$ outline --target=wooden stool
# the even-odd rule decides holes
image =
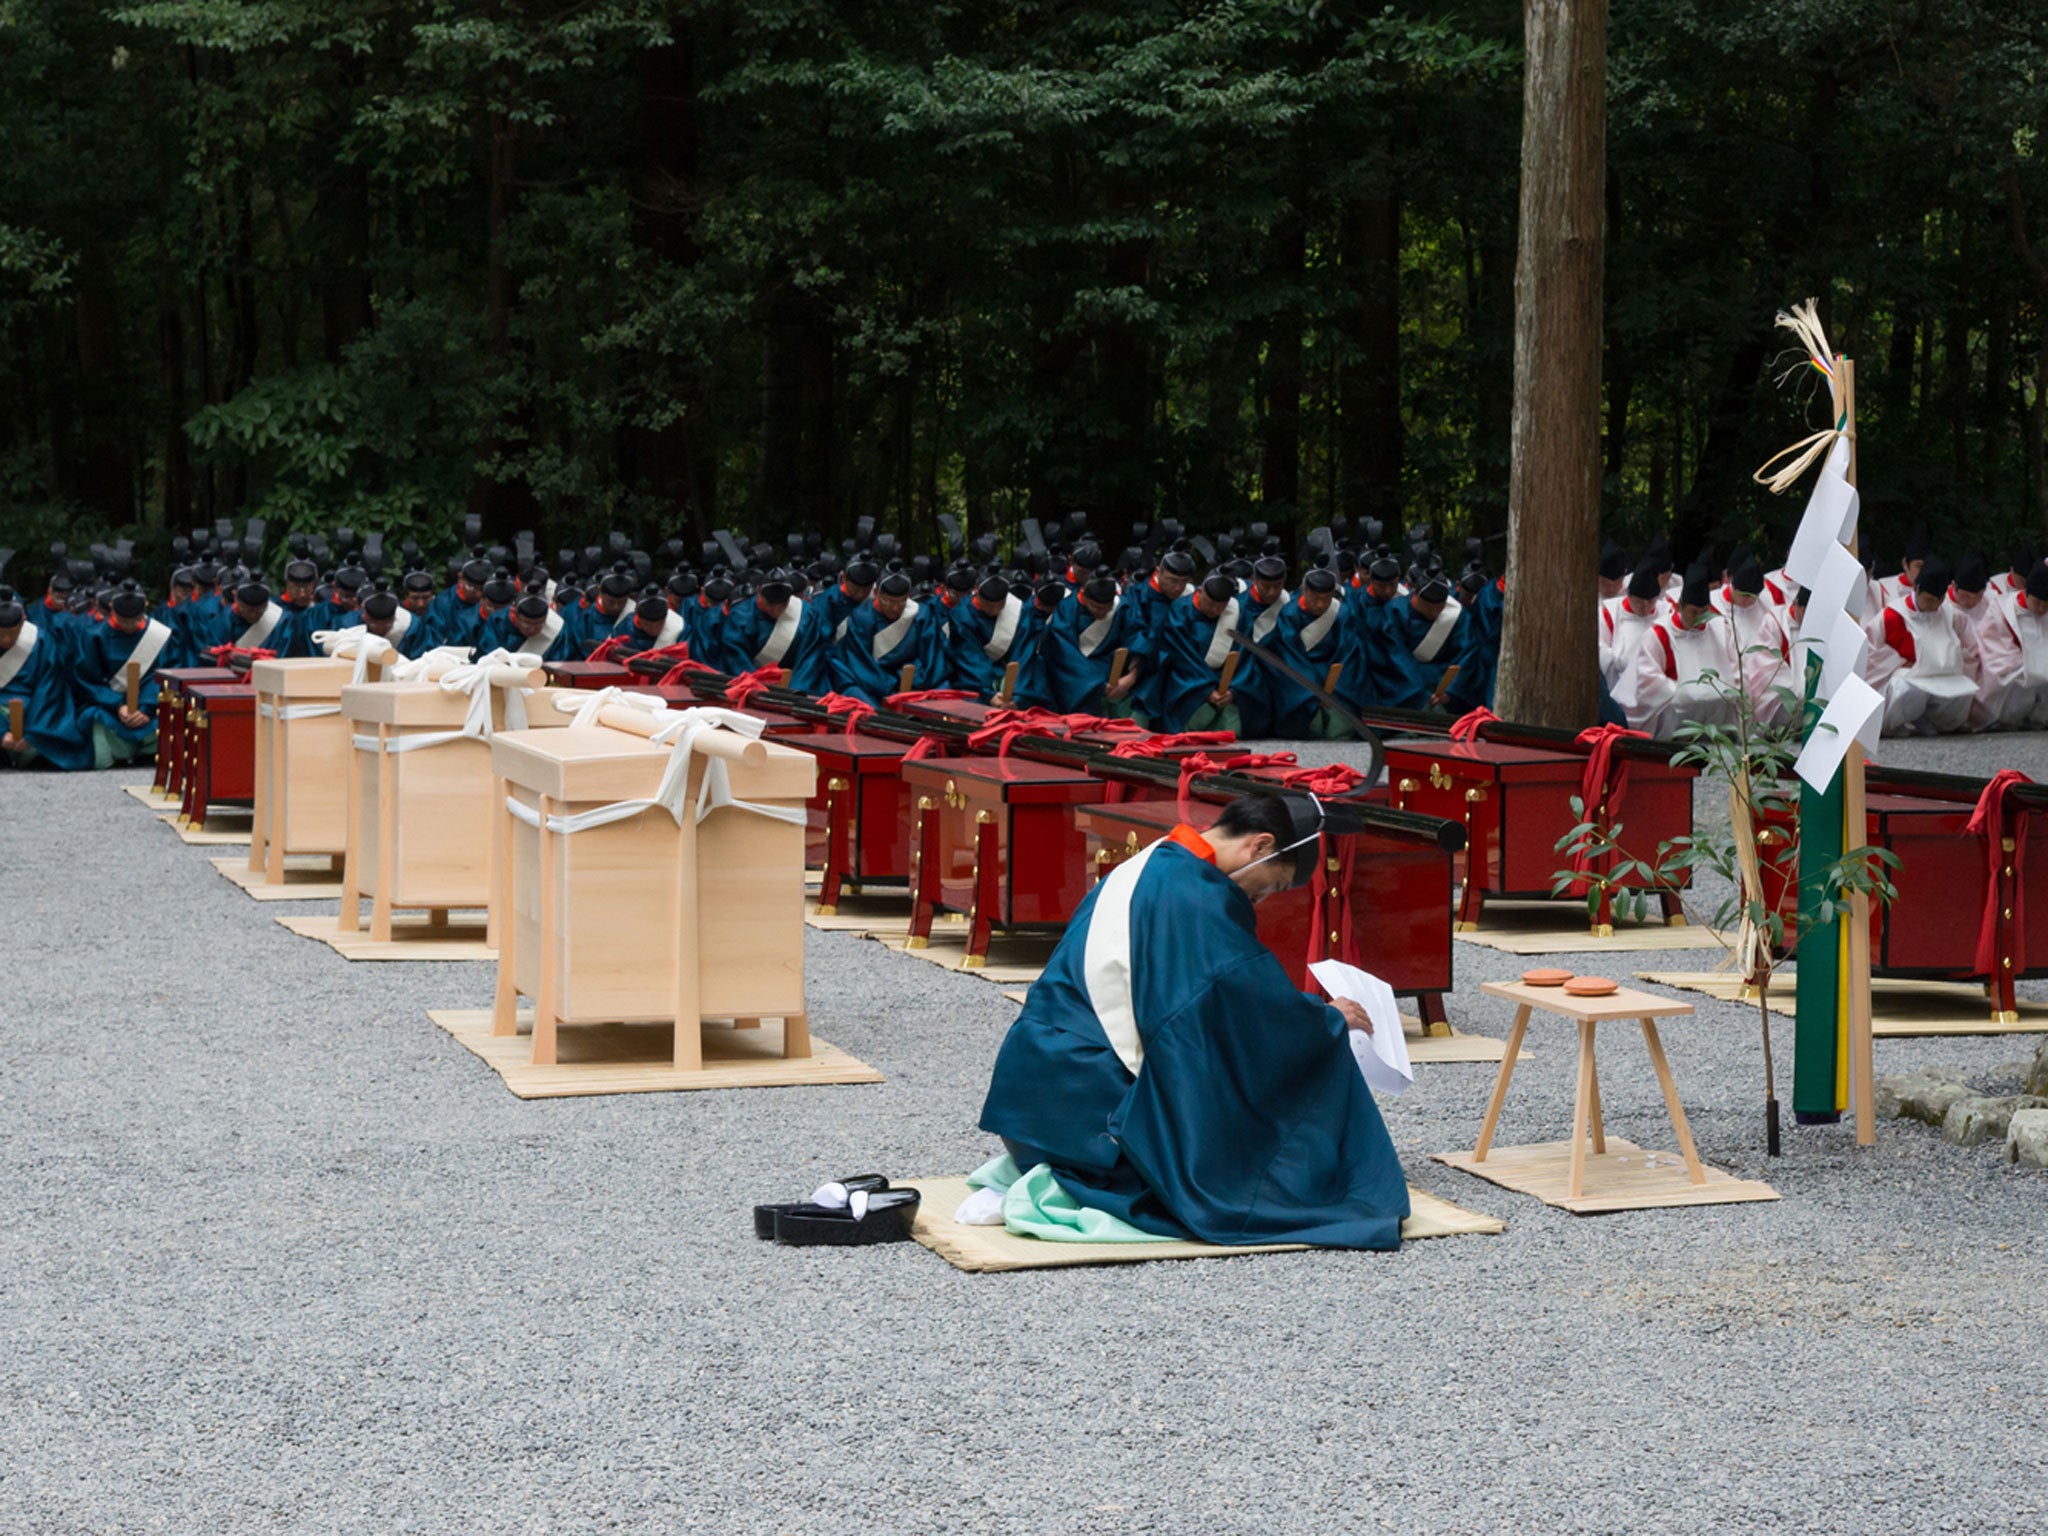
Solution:
[[[1573,997],[1560,987],[1539,987],[1520,982],[1485,982],[1480,990],[1518,1005],[1501,1065],[1471,1160],[1475,1164],[1486,1160],[1532,1010],[1540,1010],[1578,1021],[1579,1060],[1572,1135],[1569,1198],[1582,1197],[1588,1133],[1595,1153],[1605,1153],[1605,1140],[1595,1060],[1595,1027],[1600,1021],[1638,1019],[1692,1184],[1707,1182],[1654,1021],[1657,1017],[1692,1016],[1694,1006],[1625,987],[1601,997]]]

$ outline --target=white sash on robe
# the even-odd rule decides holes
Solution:
[[[1959,698],[1976,694],[1976,683],[1965,675],[1963,646],[1946,605],[1928,614],[1916,609],[1899,609],[1914,640],[1915,660],[1902,674],[1922,691],[1935,698]]]
[[[409,630],[413,615],[402,603],[394,613],[390,630],[386,637],[387,641],[395,646]]]
[[[665,648],[676,644],[683,634],[684,621],[679,610],[671,609],[665,617],[652,648]],[[551,618],[559,617],[551,613]]]
[[[1109,612],[1099,619],[1093,621],[1081,629],[1078,636],[1078,648],[1082,656],[1091,658],[1106,639],[1114,622],[1121,595],[1112,602]]]
[[[919,605],[915,600],[906,599],[903,610],[897,618],[876,631],[872,640],[872,658],[878,662],[903,641],[920,610]]]
[[[1132,983],[1131,906],[1136,884],[1160,844],[1156,842],[1112,869],[1102,882],[1095,901],[1084,945],[1084,982],[1092,1008],[1119,1060],[1134,1077],[1142,1066],[1144,1050],[1135,1015]]]
[[[1006,596],[1002,612],[996,618],[990,639],[983,644],[984,654],[992,661],[1001,661],[1007,654],[1015,639],[1023,609],[1022,601],[1014,592]]]
[[[0,655],[0,688],[4,688],[14,680],[36,645],[40,632],[36,625],[25,620],[15,643],[6,653]]]
[[[266,605],[266,609],[259,619],[250,625],[234,643],[236,648],[246,650],[262,647],[283,617],[283,611],[280,605],[273,601]]]
[[[170,627],[157,620],[151,619],[127,661],[122,664],[121,672],[124,676],[129,663],[137,665],[139,678],[146,678],[156,664],[172,636]]]
[[[754,657],[755,668],[777,665],[793,643],[803,611],[803,599],[792,596],[781,615],[777,619],[766,641]]]
[[[1312,620],[1302,628],[1299,638],[1304,652],[1311,652],[1320,644],[1340,617],[1342,603],[1341,598],[1333,596],[1332,602],[1323,614]]]
[[[1239,610],[1239,599],[1233,598],[1228,601],[1216,623],[1211,640],[1204,657],[1205,664],[1210,670],[1220,672],[1235,643],[1231,631],[1235,628]]]
[[[1270,605],[1260,611],[1253,623],[1252,635],[1255,640],[1264,643],[1277,624],[1288,600],[1288,594],[1283,591],[1280,597]]]
[[[1411,653],[1416,660],[1426,663],[1434,662],[1443,644],[1450,634],[1462,612],[1462,608],[1455,598],[1446,598],[1442,610],[1421,641],[1414,646]]]
[[[548,615],[539,633],[524,640],[515,654],[538,656],[544,655],[561,632],[564,622],[559,612],[551,610]],[[678,616],[672,613],[670,619],[678,619],[678,629],[680,625]],[[398,632],[394,627],[393,640],[397,638]],[[667,634],[668,626],[665,622],[663,633]]]

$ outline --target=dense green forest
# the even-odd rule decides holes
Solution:
[[[275,530],[352,523],[447,547],[465,510],[558,545],[620,526],[640,538],[719,527],[848,529],[864,513],[919,540],[950,510],[976,532],[1085,507],[1105,531],[1169,511],[1198,529],[1259,518],[1297,532],[1338,515],[1428,520],[1445,536],[1505,527],[1521,83],[1518,6],[1163,0],[922,6],[873,0],[495,0],[0,0],[0,542],[25,548],[128,531],[150,547],[192,523],[261,512]],[[1749,471],[1810,425],[1812,379],[1782,384],[1777,308],[1816,293],[1839,348],[1856,357],[1867,524],[1888,550],[1914,519],[1997,554],[2043,527],[2048,358],[2048,148],[2036,147],[2048,74],[2045,0],[1628,0],[1611,18],[1604,453],[1607,527],[1626,539],[1783,539],[1798,507],[1764,496]]]

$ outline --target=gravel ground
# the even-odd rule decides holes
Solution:
[[[487,1005],[489,965],[351,965],[270,920],[305,907],[253,905],[117,788],[129,774],[0,777],[0,867],[11,875],[0,1151],[7,1399],[0,1421],[0,1532],[352,1532],[1082,1532],[2039,1530],[2048,1496],[2039,1429],[2048,1182],[1905,1124],[1858,1154],[1846,1128],[1787,1129],[1786,1156],[1765,1167],[1755,1015],[1711,1001],[1664,1033],[1704,1157],[1780,1190],[1781,1203],[1575,1218],[1425,1160],[1473,1139],[1492,1069],[1432,1066],[1386,1116],[1415,1183],[1510,1221],[1506,1235],[1419,1243],[1394,1256],[1323,1253],[984,1276],[959,1274],[917,1245],[808,1253],[755,1242],[746,1208],[870,1167],[898,1176],[965,1172],[991,1151],[974,1126],[992,1053],[1016,1009],[998,991],[838,934],[808,936],[814,1028],[886,1072],[886,1085],[523,1102],[422,1016],[426,1007]],[[1557,1138],[1569,1123],[1572,1053],[1562,1029],[1537,1027],[1502,1128],[1505,1141]],[[1645,1053],[1618,1033],[1602,1056],[1609,1125],[1652,1146],[1670,1143]],[[2048,738],[1891,743],[1885,760],[1979,772],[2010,764],[2048,778]],[[1460,944],[1453,1016],[1463,1028],[1504,1035],[1508,1017],[1476,984],[1541,962]],[[1879,1073],[1940,1062],[1985,1069],[2032,1052],[2025,1038],[1878,1042]],[[1699,967],[1699,955],[1616,957],[1632,968]]]

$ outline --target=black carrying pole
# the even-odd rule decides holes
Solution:
[[[1097,776],[1178,789],[1180,768],[1168,758],[1116,757],[1109,749],[1063,738],[1024,734],[1011,739],[1009,751],[1036,761],[1070,764]],[[1371,830],[1419,839],[1454,853],[1465,847],[1465,829],[1457,822],[1363,800],[1323,799],[1328,829],[1338,834]],[[858,730],[889,739],[913,741],[928,737],[962,746],[977,729],[962,722],[927,719],[885,709],[860,716]],[[1194,777],[1190,790],[1229,799],[1248,794],[1276,795],[1302,792],[1269,781],[1226,771]],[[845,726],[845,717],[826,709],[808,694],[771,686],[758,695],[766,704],[796,717]],[[726,677],[721,674],[693,671],[685,675],[686,684],[695,694],[723,702]]]

